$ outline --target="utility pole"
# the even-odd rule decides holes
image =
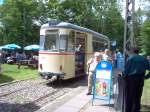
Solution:
[[[2,51],[0,49],[0,75],[2,72]]]
[[[131,47],[132,46],[136,44],[134,40],[134,24],[135,18],[134,20],[135,14],[134,16],[135,8],[135,0],[126,0],[126,7],[125,16],[124,31],[124,39],[123,54],[125,59],[128,54],[129,56],[129,50]]]

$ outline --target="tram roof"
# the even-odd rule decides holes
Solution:
[[[48,23],[42,25],[41,28],[41,29],[50,28],[66,28],[70,29],[79,30],[85,32],[90,33],[96,36],[100,36],[104,38],[108,39],[108,37],[104,35],[89,29],[79,26],[69,23],[65,22],[61,22],[55,25],[52,25]]]

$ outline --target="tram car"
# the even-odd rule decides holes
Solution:
[[[70,23],[53,20],[54,21],[49,21],[48,23],[41,26],[40,33],[40,40],[39,61],[39,65],[38,70],[40,75],[46,79],[52,80],[61,79],[65,80],[68,79],[86,75],[86,63],[89,58],[93,56],[94,51],[99,51],[102,49],[109,48],[110,46],[110,41],[108,37],[104,35],[91,30],[86,28],[75,25]]]

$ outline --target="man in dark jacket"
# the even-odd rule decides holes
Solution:
[[[125,108],[124,107],[125,111],[126,112],[140,112],[140,105],[141,99],[144,83],[144,79],[146,71],[150,69],[150,66],[147,59],[137,53],[139,53],[139,51],[137,47],[132,47],[131,50],[131,54],[127,60],[126,66],[124,72],[123,71],[123,75],[125,78],[125,106],[124,104]]]

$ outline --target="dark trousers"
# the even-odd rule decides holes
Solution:
[[[140,105],[143,88],[144,82],[144,78],[141,73],[139,76],[139,74],[135,74],[135,75],[127,77],[125,80],[125,105],[124,103],[125,109],[124,107],[125,111],[126,112],[140,112]]]
[[[117,83],[118,89],[118,94],[116,94],[116,101],[114,105],[115,106],[115,110],[118,112],[126,112],[124,111],[125,109],[125,92],[126,94],[125,87],[125,82],[126,82],[124,77],[123,77],[119,75],[117,77],[118,80],[117,81],[118,85]]]

